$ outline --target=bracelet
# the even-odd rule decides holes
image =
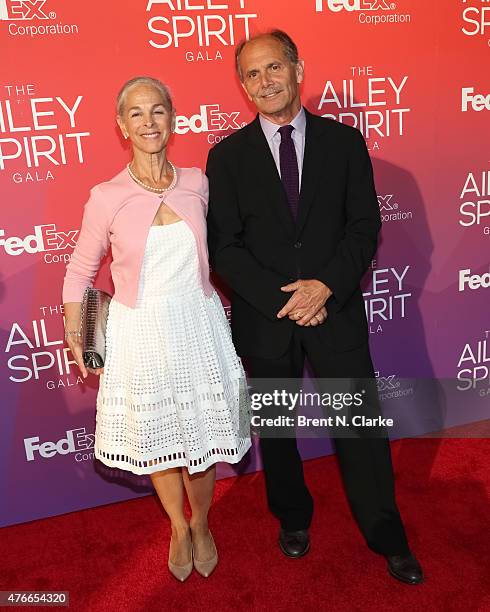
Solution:
[[[82,332],[80,331],[66,331],[65,329],[65,341],[71,335],[82,336]]]

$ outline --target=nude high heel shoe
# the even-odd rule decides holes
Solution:
[[[200,561],[195,557],[193,552],[193,560],[194,566],[197,572],[206,578],[212,573],[216,566],[218,562],[218,555],[214,539],[211,533],[209,531],[212,542],[214,549],[214,556],[210,559],[206,561]]]
[[[186,580],[192,572],[193,566],[193,550],[191,546],[191,558],[190,562],[184,565],[178,565],[170,561],[170,546],[169,548],[168,567],[173,576],[177,579],[182,582]]]

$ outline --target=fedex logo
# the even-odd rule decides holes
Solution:
[[[380,376],[379,371],[375,372],[376,382],[377,387],[378,391],[383,391],[396,389],[400,387],[400,383],[397,379],[395,374],[390,375],[386,376]]]
[[[48,224],[34,226],[34,233],[24,237],[12,236],[8,238],[4,238],[6,230],[0,229],[0,247],[4,248],[6,254],[13,256],[21,255],[25,252],[32,254],[45,251],[62,250],[75,247],[79,230],[71,230],[66,232],[58,231],[55,224]]]
[[[377,196],[379,207],[381,212],[387,210],[392,211],[398,209],[398,204],[392,201],[394,194],[388,194],[383,196],[379,195]]]
[[[323,12],[324,6],[325,4],[330,11],[335,12],[339,12],[345,10],[349,12],[360,11],[392,10],[396,8],[395,4],[386,0],[316,0],[316,12]]]
[[[94,434],[87,433],[85,427],[66,431],[66,437],[55,442],[47,441],[40,444],[40,439],[38,436],[24,439],[24,445],[27,461],[32,461],[36,459],[35,453],[38,453],[41,458],[51,458],[57,454],[64,455],[79,451],[93,449],[95,441]]]
[[[240,129],[245,123],[239,123],[239,111],[228,113],[221,111],[219,103],[214,105],[201,105],[199,113],[190,117],[180,116],[176,116],[176,124],[175,133],[182,135],[189,132],[198,133],[218,131],[225,131],[229,129]]]
[[[470,269],[459,270],[459,284],[458,288],[459,292],[465,291],[466,288],[473,290],[490,287],[490,271],[485,273],[481,275],[477,274],[472,274]]]
[[[26,21],[34,19],[41,19],[45,20],[50,18],[43,9],[43,8],[47,0],[0,0],[0,20],[19,20]]]
[[[461,111],[466,113],[469,109],[469,107],[474,111],[479,112],[485,110],[490,110],[490,94],[475,94],[474,87],[463,87],[462,90],[462,100]]]

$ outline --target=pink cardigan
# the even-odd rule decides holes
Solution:
[[[115,289],[114,299],[134,309],[137,298],[139,278],[148,233],[162,200],[187,223],[195,237],[198,254],[202,287],[208,297],[214,291],[209,279],[209,270],[206,229],[206,218],[208,202],[208,183],[206,175],[199,168],[177,168],[177,183],[175,188],[162,197],[143,188],[132,180],[126,167],[113,178],[92,188],[90,197],[85,206],[79,237],[70,262],[67,264],[62,293],[63,303],[81,302],[85,287],[91,286],[99,267],[100,262],[111,245],[113,259],[110,268]]]

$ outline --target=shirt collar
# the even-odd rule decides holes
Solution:
[[[259,119],[261,127],[268,142],[270,142],[277,132],[280,126],[272,122],[259,114]],[[302,106],[297,114],[290,123],[294,128],[304,137],[306,129],[306,117],[305,112]]]

